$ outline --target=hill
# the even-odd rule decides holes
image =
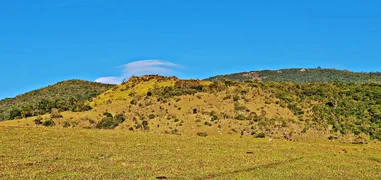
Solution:
[[[254,71],[237,73],[226,75],[222,75],[211,77],[205,80],[212,81],[216,81],[225,79],[229,80],[240,81],[255,81],[255,80],[263,82],[289,82],[296,83],[319,82],[333,82],[335,81],[347,83],[381,83],[381,73],[360,73],[352,72],[345,70],[327,69],[317,68],[311,69],[296,68],[292,69],[270,70]]]
[[[113,87],[115,85],[110,85],[79,80],[68,80],[70,81],[65,81],[43,88],[26,93],[18,96],[14,98],[10,98],[4,99],[0,101],[0,121],[10,119],[23,118],[33,116],[40,115],[51,112],[52,109],[55,108],[61,111],[77,111],[88,110],[90,107],[85,104],[85,102],[105,91]]]
[[[175,77],[152,76],[133,77],[128,81],[114,87],[96,97],[88,104],[91,110],[84,112],[56,112],[51,115],[44,116],[37,121],[34,117],[22,121],[2,123],[10,125],[38,125],[42,122],[45,126],[111,129],[123,129],[134,132],[148,132],[160,134],[195,135],[201,136],[231,134],[261,138],[266,137],[290,140],[322,138],[344,142],[361,143],[367,143],[370,139],[381,140],[381,85],[368,83],[364,84],[331,82],[326,84],[318,82],[297,84],[278,82],[248,82],[218,81],[214,82],[195,80],[182,80]]]

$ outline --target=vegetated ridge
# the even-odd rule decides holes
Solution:
[[[363,73],[352,72],[345,70],[329,69],[325,69],[318,67],[320,68],[312,68],[308,69],[300,68],[287,69],[275,70],[266,70],[245,72],[237,73],[226,75],[220,75],[209,78],[205,80],[214,81],[222,80],[224,79],[238,81],[250,81],[273,82],[289,82],[296,83],[319,82],[331,82],[335,81],[349,83],[381,83],[381,73],[377,72]]]
[[[0,101],[0,121],[5,120],[13,119],[22,118],[50,113],[53,108],[55,108],[61,111],[81,111],[88,110],[92,107],[86,105],[85,102],[105,91],[113,87],[114,85],[103,84],[99,83],[91,82],[80,80],[68,80],[70,81],[65,81],[23,94],[18,96],[14,98],[7,98]]]

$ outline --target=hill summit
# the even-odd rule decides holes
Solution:
[[[381,83],[381,73],[376,72],[374,73],[363,73],[351,72],[347,70],[328,69],[318,68],[294,68],[292,69],[266,70],[245,72],[237,73],[226,75],[220,75],[209,78],[205,80],[214,81],[222,80],[224,79],[238,81],[250,81],[273,82],[289,82],[296,83],[319,82],[331,82],[335,81],[349,83]]]

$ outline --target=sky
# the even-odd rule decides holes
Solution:
[[[117,83],[132,75],[151,74],[176,75],[181,78],[201,79],[220,74],[226,74],[243,71],[300,67],[320,67],[344,69],[355,71],[381,71],[381,0],[321,0],[317,1],[295,0],[268,0],[264,1],[244,0],[117,0],[110,1],[102,0],[13,0],[0,2],[0,98],[11,97],[64,80],[73,79]]]

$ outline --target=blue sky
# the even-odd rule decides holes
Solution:
[[[67,0],[63,1],[53,0],[14,0],[1,2],[0,7],[0,91],[0,98],[9,97],[64,80],[71,79],[83,79],[93,81],[102,77],[122,78],[128,74],[126,67],[137,67],[127,63],[145,60],[159,60],[164,63],[159,72],[174,74],[182,78],[205,78],[213,75],[261,69],[273,69],[295,67],[314,67],[318,66],[359,71],[381,71],[381,10],[381,1],[373,0],[323,0],[317,1],[295,0],[270,0],[264,1],[242,0],[122,0],[107,1],[93,0]],[[158,69],[149,64],[148,71]],[[173,72],[162,71],[172,68]]]

